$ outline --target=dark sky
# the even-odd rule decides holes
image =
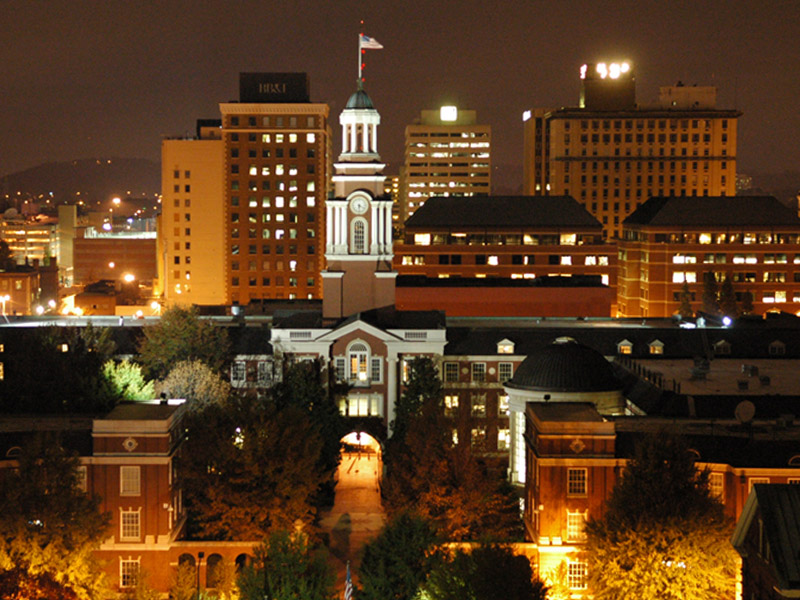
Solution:
[[[743,110],[739,138],[739,172],[800,171],[800,1],[726,1],[472,0],[360,0],[161,1],[131,0],[2,0],[0,10],[0,175],[50,161],[89,157],[133,157],[159,160],[161,136],[192,134],[196,117],[219,117],[217,102],[237,99],[239,71],[308,71],[313,101],[330,103],[337,154],[340,148],[338,115],[356,83],[359,19],[365,19],[365,33],[379,40],[386,49],[367,52],[366,87],[382,117],[378,146],[382,156],[394,166],[402,157],[403,129],[423,109],[450,103],[477,110],[480,122],[492,125],[494,163],[513,165],[511,185],[521,184],[522,112],[531,107],[576,105],[579,88],[578,71],[581,63],[628,58],[635,67],[639,102],[655,100],[659,86],[682,82],[719,87],[718,106]]]

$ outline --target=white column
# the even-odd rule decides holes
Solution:
[[[385,220],[384,223],[384,241],[386,253],[391,255],[392,251],[392,203],[388,201],[384,209]]]
[[[391,352],[387,358],[386,368],[387,374],[387,412],[385,420],[387,425],[388,437],[391,437],[393,433],[389,425],[395,419],[395,407],[398,393],[397,386],[397,371],[398,359],[395,352]]]
[[[369,254],[377,254],[379,251],[379,245],[380,241],[378,238],[378,206],[376,202],[372,202],[372,217],[370,220],[369,228],[370,232],[369,239]]]
[[[357,128],[354,123],[350,125],[350,152],[357,152],[357,141],[356,132]]]
[[[372,152],[377,153],[377,124],[373,124],[371,125],[372,135]]]
[[[348,206],[344,205],[340,207],[340,242],[343,253],[348,253],[348,244],[347,227],[348,225],[346,215],[347,207]]]
[[[348,150],[348,145],[347,128],[346,124],[342,124],[342,139],[343,147],[342,152],[347,154]]]
[[[330,204],[326,204],[326,252],[330,253],[332,250],[335,242],[333,234],[334,228],[334,213],[333,208]]]
[[[369,126],[366,122],[362,127],[363,148],[363,152],[369,152]]]

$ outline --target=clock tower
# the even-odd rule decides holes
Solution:
[[[392,270],[392,199],[382,191],[385,177],[382,173],[384,166],[377,151],[377,129],[381,118],[360,83],[359,88],[349,99],[339,119],[342,129],[342,152],[334,166],[334,196],[326,200],[326,238],[325,255],[327,267],[322,273],[323,293],[323,319],[335,319],[370,309],[394,305],[396,272]]]

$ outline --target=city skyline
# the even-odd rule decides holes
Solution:
[[[522,179],[522,112],[530,108],[578,105],[580,65],[588,61],[629,59],[635,67],[639,103],[655,100],[659,86],[682,83],[717,86],[720,107],[743,110],[739,135],[739,171],[744,173],[792,171],[800,162],[800,151],[794,142],[798,128],[794,99],[800,94],[800,83],[787,66],[800,61],[800,49],[793,43],[800,6],[793,2],[736,2],[688,3],[508,2],[497,8],[471,1],[366,6],[355,2],[330,3],[302,1],[272,6],[254,2],[196,4],[180,2],[126,4],[56,0],[33,11],[26,2],[7,2],[0,11],[9,27],[2,65],[5,107],[0,118],[0,175],[48,162],[88,157],[132,157],[158,160],[161,136],[194,134],[195,119],[217,115],[219,103],[235,98],[239,71],[306,71],[311,81],[311,101],[329,103],[332,115],[340,112],[356,84],[359,19],[366,21],[362,31],[382,43],[385,49],[366,54],[365,85],[383,119],[380,153],[394,172],[402,160],[404,129],[424,110],[450,104],[476,111],[494,132],[493,164],[512,172],[499,186],[519,186]]]

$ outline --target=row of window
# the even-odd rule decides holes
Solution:
[[[672,119],[626,119],[580,120],[580,130],[597,130],[599,129],[608,130],[612,128],[618,130],[624,128],[629,131],[634,128],[651,130],[657,128],[674,130],[680,128],[681,130],[698,129],[703,129],[707,130],[711,128],[713,121],[710,119]],[[563,120],[564,128],[568,132],[571,128],[571,120]],[[728,119],[721,119],[721,125],[723,130],[728,130]]]
[[[507,233],[417,233],[407,236],[407,243],[412,243],[419,246],[440,245],[564,245],[569,246],[599,243],[599,236],[592,234],[564,233],[559,234]]]
[[[291,128],[297,127],[299,121],[297,116],[291,116],[287,117],[281,116],[260,116],[262,117],[250,116],[246,117],[246,122],[244,117],[234,116],[230,116],[229,123],[231,127],[247,126],[248,127],[282,127],[287,126]],[[305,126],[309,128],[316,128],[316,117],[308,115],[305,119]]]
[[[442,370],[442,378],[444,383],[457,383],[461,381],[461,374],[469,374],[469,381],[475,383],[482,383],[487,381],[487,366],[485,362],[471,362],[468,370],[465,366],[462,370],[459,362],[444,362]],[[499,362],[497,368],[497,381],[502,383],[512,378],[513,374],[513,363],[509,362]],[[489,368],[488,374],[494,375],[494,368]]]
[[[273,208],[285,208],[283,207],[295,208],[303,205],[303,201],[296,195],[292,195],[288,197],[280,196],[271,197],[263,195],[260,199],[255,196],[249,196],[247,200],[247,206],[250,208]],[[315,196],[306,196],[305,201],[305,206],[310,208],[315,207],[317,203]],[[240,207],[240,196],[231,196],[231,207]],[[314,189],[314,182],[308,182],[309,191]],[[282,182],[279,186],[281,190],[284,188],[281,188]]]
[[[674,144],[678,143],[689,144],[710,144],[712,140],[711,135],[707,133],[703,134],[696,133],[668,134],[639,133],[635,134],[630,133],[622,134],[595,134],[580,134],[579,139],[580,143],[585,145],[591,142],[593,144],[619,144],[623,143],[630,144],[634,143],[639,144],[663,144],[667,143]],[[723,144],[728,143],[728,137],[726,133],[722,133],[720,139]],[[564,140],[564,144],[569,145],[571,141],[570,135],[565,133]]]
[[[635,230],[626,230],[625,240],[633,241],[682,244],[773,244],[800,244],[800,234],[791,233],[761,232],[721,232],[713,233],[709,232],[666,233],[651,233]],[[800,262],[800,258],[796,257],[796,261]]]
[[[475,259],[472,264],[479,266],[498,266],[502,264],[521,265],[527,265],[542,264],[568,266],[582,264],[578,261],[582,258],[578,256],[574,264],[572,255],[548,255],[546,264],[537,260],[536,255],[511,255],[509,261],[505,260],[507,256],[476,254],[471,256]],[[438,254],[434,264],[445,265],[462,265],[462,255],[456,254]],[[608,255],[588,255],[583,257],[583,264],[591,266],[597,265],[602,266],[608,266]],[[426,255],[402,255],[401,260],[401,265],[426,265]]]
[[[487,394],[470,394],[470,416],[477,418],[485,418],[487,414]],[[458,395],[449,394],[444,397],[445,412],[445,416],[454,417],[458,412],[460,400]],[[506,395],[499,395],[497,400],[497,414],[500,418],[509,416],[509,397]]]

